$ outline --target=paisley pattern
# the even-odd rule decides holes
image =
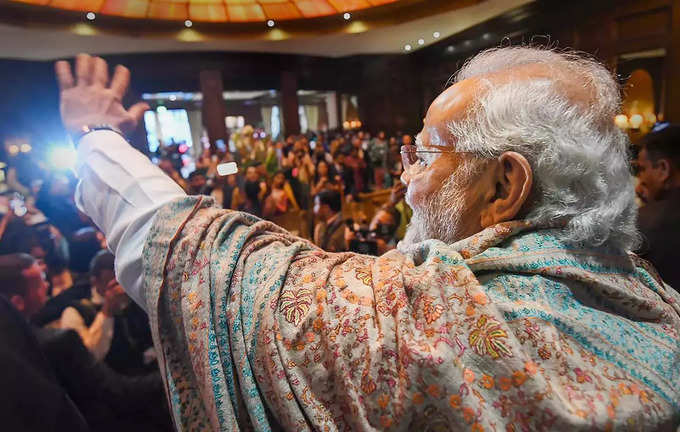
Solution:
[[[144,251],[145,297],[177,430],[287,430],[296,431],[379,430],[472,431],[595,430],[675,430],[680,421],[680,296],[661,281],[652,267],[637,257],[610,249],[580,249],[559,242],[556,229],[540,229],[520,221],[494,226],[451,246],[432,240],[418,245],[406,254],[394,251],[377,258],[351,254],[329,254],[271,224],[243,213],[215,209],[208,198],[187,197],[169,204],[158,213]]]

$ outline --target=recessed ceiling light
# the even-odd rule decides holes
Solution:
[[[351,18],[351,14],[347,12],[345,14],[344,12],[343,18],[346,20],[350,20]]]
[[[170,95],[169,98],[170,101],[176,101],[177,98],[176,95],[172,94],[174,95]]]
[[[450,53],[455,51],[455,47],[453,46],[448,46],[447,48],[447,52],[451,52]]]
[[[91,12],[89,12],[86,14],[86,18],[91,21],[95,20],[96,16],[95,13]]]
[[[412,50],[412,46],[410,44],[406,44],[404,47],[405,51],[410,51]]]
[[[192,27],[193,24],[191,20],[185,20],[184,25],[188,28]]]
[[[473,43],[469,40],[466,40],[464,43],[465,46],[469,46]]]
[[[433,34],[433,38],[437,39],[438,38],[441,36],[440,33],[441,32],[434,32]]]
[[[424,39],[419,39],[418,42],[419,45],[424,45],[425,41]]]
[[[270,27],[270,28],[275,26],[275,21],[273,20],[268,20],[267,22],[267,26]]]
[[[487,40],[491,38],[491,34],[490,33],[486,33],[483,35],[483,39]]]

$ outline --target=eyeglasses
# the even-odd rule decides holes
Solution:
[[[466,153],[464,152],[457,152],[456,150],[449,148],[444,148],[433,150],[424,150],[414,145],[403,145],[400,150],[404,171],[408,171],[413,167],[417,166],[424,167],[428,166],[433,161],[428,158],[419,156],[422,155],[448,153]]]

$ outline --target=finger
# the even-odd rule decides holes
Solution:
[[[150,106],[144,102],[140,102],[135,104],[128,109],[128,114],[138,123],[141,119],[146,111],[150,110]]]
[[[116,97],[121,101],[125,94],[129,85],[130,79],[130,74],[129,70],[125,67],[121,65],[117,65],[112,79],[110,87]]]
[[[93,84],[103,87],[107,86],[109,81],[108,70],[108,66],[105,60],[99,57],[94,57],[94,65]]]
[[[65,61],[59,61],[55,63],[55,72],[58,84],[61,91],[74,87],[74,80],[69,62]]]
[[[92,80],[92,57],[86,54],[79,54],[76,58],[76,68],[77,86],[87,86],[91,84]]]

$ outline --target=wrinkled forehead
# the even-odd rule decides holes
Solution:
[[[433,101],[428,110],[424,122],[423,129],[420,134],[416,137],[416,145],[423,146],[449,146],[453,145],[453,137],[451,137],[447,127],[448,122],[460,120],[464,118],[468,112],[474,101],[484,90],[479,80],[474,78],[461,81],[448,88],[443,92]]]

